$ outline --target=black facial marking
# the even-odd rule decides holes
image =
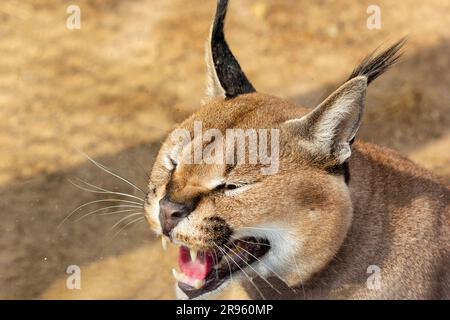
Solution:
[[[349,166],[348,161],[346,161],[342,164],[327,168],[327,172],[331,174],[338,175],[343,175],[346,184],[349,185],[350,179],[350,170]]]
[[[350,179],[350,170],[348,161],[347,161],[345,162],[344,162],[342,166],[343,166],[343,170],[345,182],[348,186],[349,185]]]

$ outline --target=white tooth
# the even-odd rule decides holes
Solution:
[[[197,251],[192,249],[190,249],[190,253],[191,261],[195,261],[197,257]]]
[[[176,270],[173,267],[172,272],[174,277],[177,281],[182,282],[184,281],[185,277],[184,273],[180,273]]]
[[[167,239],[163,234],[161,237],[162,247],[165,252],[167,249]]]
[[[205,284],[205,280],[198,280],[198,279],[194,281],[194,285],[193,285],[195,289],[199,289]]]

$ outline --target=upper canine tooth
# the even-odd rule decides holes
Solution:
[[[161,237],[162,247],[165,252],[167,249],[167,239],[163,234]]]
[[[190,253],[191,261],[195,261],[197,257],[197,251],[192,249],[190,249]]]
[[[195,280],[193,286],[195,289],[199,289],[205,284],[205,280],[197,280],[199,279]]]
[[[184,273],[180,273],[176,270],[173,267],[172,272],[172,273],[174,277],[177,281],[182,282],[184,281],[185,277]]]

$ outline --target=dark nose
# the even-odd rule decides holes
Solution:
[[[160,207],[160,211],[159,216],[162,228],[163,234],[170,237],[170,233],[181,220],[189,215],[194,209],[195,205],[194,201],[189,201],[184,203],[180,203],[176,202],[170,200],[166,194],[159,202]]]

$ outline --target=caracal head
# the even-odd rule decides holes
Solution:
[[[396,44],[375,58],[367,59],[355,70],[347,81],[318,106],[312,110],[296,106],[282,99],[256,92],[228,47],[223,34],[223,25],[228,1],[219,0],[216,14],[206,48],[206,57],[208,69],[208,99],[204,106],[173,131],[162,145],[152,170],[145,209],[147,219],[154,232],[180,246],[179,270],[174,270],[179,298],[203,298],[224,288],[232,279],[246,281],[257,275],[264,277],[277,276],[290,285],[308,280],[314,273],[319,271],[333,258],[343,241],[350,225],[353,211],[345,174],[346,163],[351,155],[351,144],[361,123],[367,85],[395,61],[402,42]]]

